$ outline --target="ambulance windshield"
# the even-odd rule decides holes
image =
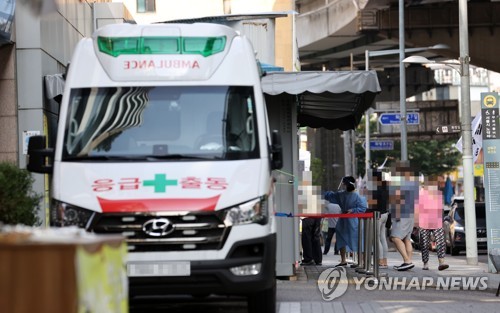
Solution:
[[[201,87],[196,86],[134,87],[90,88],[72,89],[69,101],[67,123],[65,129],[63,160],[150,160],[187,159],[191,160],[206,159],[246,159],[259,157],[257,127],[257,121],[252,87],[216,86]]]

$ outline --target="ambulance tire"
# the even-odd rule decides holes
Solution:
[[[248,296],[248,313],[276,313],[276,282],[275,284],[269,289],[254,293]]]

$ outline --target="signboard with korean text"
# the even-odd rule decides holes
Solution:
[[[460,133],[461,131],[461,125],[441,125],[436,127],[436,132],[437,134],[456,133]]]
[[[370,150],[394,150],[394,140],[371,140],[370,143]],[[367,141],[363,142],[363,148],[366,149],[366,142]]]
[[[459,117],[458,100],[435,100],[433,101],[410,101],[406,102],[407,116],[412,117],[411,122],[416,121],[414,113],[418,113],[418,124],[414,124],[406,123],[408,140],[429,140],[434,139],[438,140],[449,139],[456,139],[460,136],[455,127],[451,133],[449,127],[447,132],[437,132],[438,126],[456,126],[461,124]],[[401,124],[397,122],[399,115],[393,116],[400,113],[400,101],[388,102],[377,102],[374,111],[378,114],[377,119],[377,132],[370,135],[372,139],[391,139],[400,138],[401,134]],[[382,120],[379,119],[381,114],[385,114]],[[397,124],[385,124],[390,122]],[[389,112],[394,114],[387,115]]]
[[[483,140],[482,144],[484,160],[484,178],[486,217],[486,221],[488,245],[489,254],[493,249],[498,250],[500,247],[500,194],[498,190],[500,187],[500,140],[499,101],[500,99],[498,93],[481,93],[481,99],[482,135]],[[490,259],[489,264],[490,271],[495,271]]]
[[[387,125],[400,124],[401,119],[400,114],[401,113],[382,113],[379,118],[379,122],[383,125]],[[407,113],[407,124],[412,125],[418,125],[420,120],[419,118],[419,114],[418,112],[414,112],[412,113]]]

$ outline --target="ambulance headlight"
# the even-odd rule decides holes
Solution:
[[[89,221],[94,213],[93,211],[88,210],[75,206],[55,200],[52,203],[50,210],[50,226],[55,226],[59,227],[66,226],[76,226],[82,228],[86,228]]]
[[[226,210],[226,214],[224,222],[227,226],[233,226],[238,225],[255,223],[263,225],[268,223],[268,202],[267,197],[261,197],[233,207]]]

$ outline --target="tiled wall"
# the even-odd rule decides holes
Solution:
[[[15,74],[15,62],[14,57],[15,45],[5,45],[0,47],[0,162],[7,161],[14,163],[17,161],[17,114],[16,97]]]
[[[16,6],[14,28],[14,44],[0,47],[0,161],[11,161],[24,169],[26,165],[26,155],[22,152],[26,145],[23,139],[23,131],[39,131],[43,134],[45,129],[44,124],[44,76],[64,72],[78,41],[85,36],[90,36],[93,30],[92,7],[92,2],[112,2],[108,0],[56,0],[58,5],[57,11],[41,15],[34,14],[29,1],[17,1]],[[48,195],[48,181],[42,174],[34,174],[34,191]],[[44,222],[48,200],[47,196],[44,200],[40,216]]]
[[[18,111],[17,125],[12,125],[19,135],[14,136],[15,140],[9,139],[9,144],[16,146],[15,150],[19,152],[18,162],[20,167],[25,167],[25,157],[22,153],[24,143],[22,135],[24,131],[39,131],[44,133],[44,122],[43,117],[44,93],[43,76],[48,75],[62,73],[70,61],[75,47],[79,40],[86,36],[90,36],[93,30],[92,7],[92,0],[59,0],[57,11],[41,15],[36,15],[27,3],[21,2],[16,6],[15,21],[16,48],[15,53],[15,67],[17,87],[16,98]],[[96,1],[99,2],[111,2],[108,0]],[[5,142],[1,140],[3,147]]]

